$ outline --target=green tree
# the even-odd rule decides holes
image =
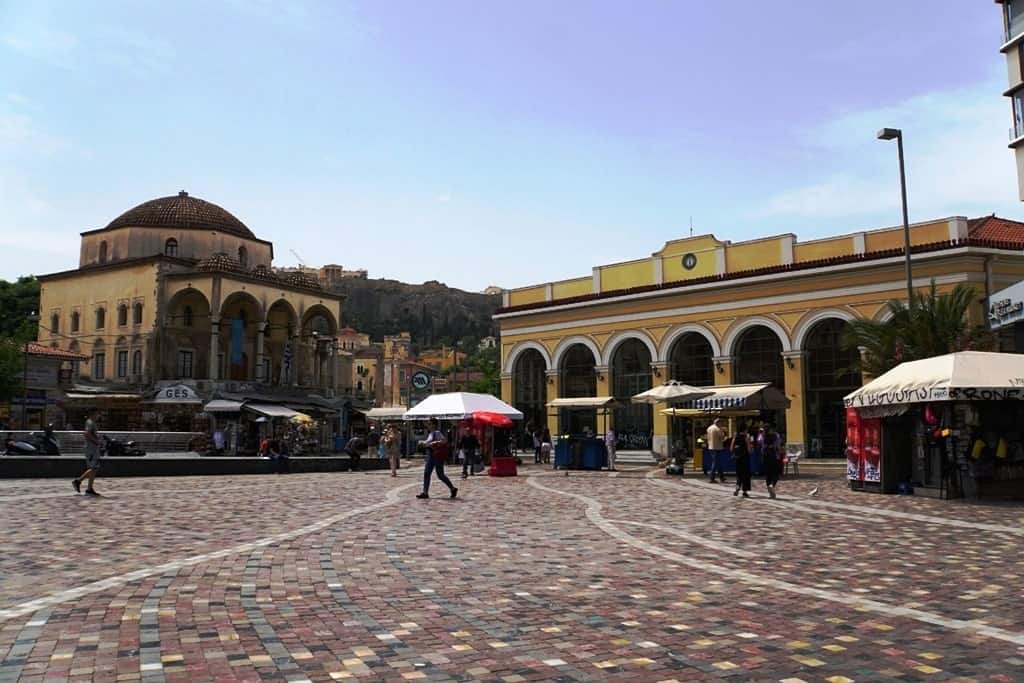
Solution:
[[[0,280],[0,338],[11,337],[19,333],[27,316],[33,312],[37,312],[39,308],[40,294],[40,284],[34,276],[24,276],[13,282]],[[36,339],[36,323],[30,323],[29,338]]]
[[[915,291],[909,303],[899,300],[891,300],[887,305],[892,317],[886,322],[859,320],[850,323],[843,338],[845,348],[863,348],[861,370],[876,377],[905,361],[917,360],[964,350],[985,350],[993,347],[995,340],[991,332],[982,325],[972,325],[968,319],[968,312],[978,299],[973,287],[960,283],[948,294],[938,294],[934,281],[926,292]]]

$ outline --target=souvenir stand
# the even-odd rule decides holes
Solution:
[[[663,414],[686,421],[681,425],[671,425],[670,431],[673,435],[680,434],[693,454],[693,466],[695,470],[710,471],[711,455],[704,442],[704,433],[716,417],[728,420],[724,427],[727,438],[731,438],[740,425],[772,419],[772,414],[789,408],[789,401],[783,392],[768,383],[747,384],[724,385],[701,388],[708,393],[701,397],[683,400],[678,407],[662,410]],[[734,471],[734,466],[729,451],[726,449],[717,454],[722,471]],[[761,458],[759,450],[752,454],[751,463],[753,472],[761,472]]]
[[[512,457],[510,446],[512,437],[510,431],[514,425],[513,421],[505,415],[487,411],[476,411],[465,422],[465,426],[472,430],[480,444],[481,455],[489,466],[488,471],[489,476],[517,476],[517,463],[516,458]],[[491,461],[487,463],[488,456]]]
[[[554,446],[554,469],[600,469],[607,466],[607,449],[602,434],[568,433],[569,425],[573,422],[571,414],[585,412],[594,417],[595,424],[608,424],[615,401],[611,396],[592,397],[558,398],[546,404],[557,420],[558,432]]]
[[[394,406],[373,408],[365,412],[365,417],[367,421],[373,422],[378,425],[378,430],[383,437],[385,429],[393,423],[398,423],[399,428],[402,433],[402,446],[401,451],[402,455],[410,455],[407,449],[412,439],[409,427],[403,420],[403,416],[408,409],[406,406]],[[340,450],[345,446],[342,443],[336,450]]]
[[[981,497],[1024,498],[1024,355],[965,351],[903,363],[845,397],[847,412],[847,472],[851,487],[885,493],[901,492],[940,497]]]
[[[516,459],[508,455],[501,455],[498,448],[502,441],[494,431],[494,421],[503,416],[510,421],[523,419],[523,413],[490,394],[480,394],[465,392],[448,393],[431,395],[416,406],[404,413],[403,420],[408,422],[433,418],[442,421],[476,424],[477,428],[490,431],[491,441],[487,445],[482,438],[481,443],[487,456],[487,446],[491,447],[491,469],[489,473],[496,476],[508,476],[516,474]],[[478,414],[490,414],[481,420],[473,418]],[[507,454],[508,434],[504,437],[505,449],[503,453]]]
[[[224,436],[225,451],[224,455],[239,455],[245,451],[244,436],[244,430],[241,424],[243,401],[220,399],[214,399],[207,402],[203,407],[203,412],[211,416],[213,423],[212,427],[213,431],[220,431]]]
[[[631,397],[631,402],[652,405],[674,405],[683,401],[705,397],[711,393],[710,389],[691,386],[675,380],[669,380],[663,384]],[[685,457],[670,433],[668,441],[669,446],[665,455],[671,458],[678,457],[680,467]]]

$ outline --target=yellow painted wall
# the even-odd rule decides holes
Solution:
[[[745,242],[729,245],[726,249],[726,272],[735,272],[777,265],[782,264],[782,238],[766,240],[761,240],[753,242]]]
[[[652,260],[646,259],[645,260],[599,267],[601,291],[610,291],[632,287],[652,284],[654,280]]]
[[[718,273],[717,256],[717,249],[696,250],[677,255],[662,257],[663,278],[664,282],[671,282],[704,277],[714,275]],[[693,253],[697,258],[696,266],[691,270],[684,269],[682,262],[685,253]]]
[[[667,242],[662,249],[655,253],[655,255],[664,257],[681,256],[687,253],[694,253],[701,251],[714,250],[715,248],[724,244],[713,236],[709,235],[704,235],[691,238],[686,238]]]
[[[866,251],[870,252],[891,249],[902,249],[904,245],[904,236],[902,227],[888,230],[867,233],[865,239]],[[949,240],[949,225],[947,221],[940,222],[911,226],[910,235],[912,245],[925,244]]]
[[[574,279],[555,282],[552,287],[554,299],[582,296],[593,293],[593,280],[592,276],[588,276]]]
[[[853,238],[849,236],[804,243],[795,243],[794,248],[794,262],[798,263],[855,254],[855,246]]]
[[[515,306],[536,303],[545,301],[545,286],[541,285],[533,287],[509,291],[509,306]]]

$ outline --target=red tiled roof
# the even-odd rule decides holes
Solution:
[[[52,348],[36,342],[29,342],[27,350],[28,354],[35,356],[43,356],[65,360],[88,360],[89,356],[56,348]]]
[[[1015,243],[1024,248],[1024,223],[998,217],[993,215],[968,220],[968,230],[970,237],[981,239]]]

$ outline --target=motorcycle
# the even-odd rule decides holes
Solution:
[[[119,440],[104,436],[105,444],[105,455],[108,457],[138,457],[145,456],[146,452],[134,441],[123,442]]]
[[[9,455],[60,455],[60,447],[54,435],[52,426],[48,426],[42,434],[34,432],[24,439],[6,439],[5,448],[4,454]]]

